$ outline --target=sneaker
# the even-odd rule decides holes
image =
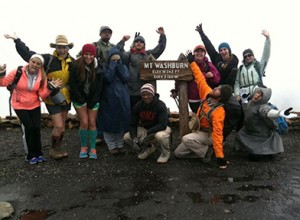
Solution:
[[[79,158],[87,158],[88,156],[87,152],[88,148],[86,147],[81,147],[81,149],[80,153]]]
[[[34,157],[30,159],[25,158],[26,161],[30,164],[37,164],[38,163],[38,159],[35,157]]]
[[[145,159],[155,151],[155,148],[152,144],[151,147],[147,147],[143,153],[138,154],[138,158],[143,160],[144,159]]]
[[[170,152],[166,153],[166,155],[161,154],[159,158],[157,159],[157,163],[166,163],[170,157]]]
[[[97,156],[96,149],[91,149],[89,153],[89,158],[92,159],[97,159]]]
[[[37,159],[38,163],[41,163],[46,161],[46,159],[42,156],[38,156]]]
[[[110,154],[113,155],[119,154],[119,150],[116,148],[112,148],[114,149],[109,150]]]

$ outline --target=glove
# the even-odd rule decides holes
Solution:
[[[226,169],[228,164],[229,164],[229,162],[223,158],[217,158],[217,162],[218,164],[220,169]]]
[[[291,107],[285,110],[281,110],[279,113],[279,116],[290,119],[293,118],[298,117],[298,115],[294,113],[290,113],[291,109],[292,110],[294,109]]]
[[[140,36],[140,32],[135,32],[135,36],[134,39],[139,36]]]
[[[139,139],[137,137],[133,138],[133,142],[132,140],[133,144],[132,142],[134,150],[139,151],[141,150],[138,144],[139,143]]]
[[[197,25],[195,30],[200,33],[203,33],[202,24],[201,22],[199,25]]]
[[[176,98],[178,95],[178,91],[174,89],[173,89],[169,92],[171,92],[171,97]]]
[[[186,56],[187,59],[189,63],[192,63],[194,60],[194,56],[190,51]]]

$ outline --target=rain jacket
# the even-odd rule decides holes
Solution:
[[[280,136],[276,130],[277,126],[274,118],[267,117],[268,112],[272,109],[268,102],[271,97],[271,88],[255,88],[254,95],[257,91],[261,91],[263,93],[261,101],[255,102],[251,100],[247,103],[247,107],[244,112],[245,116],[244,123],[244,127],[239,131],[237,135],[237,139],[241,144],[244,147],[252,154],[267,155],[279,153],[284,151],[282,141]]]
[[[127,66],[123,64],[122,59],[117,62],[110,60],[110,57],[115,54],[120,54],[119,49],[113,48],[109,53],[108,63],[107,64],[104,73],[104,84],[103,97],[100,102],[100,110],[101,126],[104,132],[117,133],[123,131],[127,132],[128,131],[130,116],[130,99],[128,86],[129,76],[129,72]]]
[[[214,109],[211,114],[210,121],[206,117],[202,117],[203,115],[207,115],[209,111],[212,107],[212,105],[207,98],[208,95],[212,90],[208,85],[205,78],[203,74],[195,62],[192,62],[190,66],[192,70],[195,80],[198,86],[199,94],[201,100],[203,100],[202,108],[199,108],[197,114],[200,120],[200,130],[208,131],[211,130],[210,134],[212,139],[214,151],[217,158],[224,158],[223,147],[223,130],[225,115],[225,111],[222,106]]]
[[[239,61],[239,60],[236,55],[232,54],[231,55],[231,60],[227,63],[223,61],[221,56],[219,53],[215,48],[209,39],[205,34],[204,32],[200,32],[200,35],[203,43],[212,62],[219,71],[221,77],[220,84],[221,85],[227,84],[232,86],[233,89],[236,77],[236,73]]]
[[[140,52],[134,51],[132,50],[124,53],[124,59],[125,63],[128,67],[130,74],[130,79],[128,84],[130,93],[130,96],[139,96],[140,94],[140,90],[141,86],[145,83],[140,78],[140,61],[143,60],[147,60],[150,54],[154,56],[156,60],[157,59],[158,59],[160,55],[164,52],[166,45],[167,39],[166,41],[166,36],[163,34],[161,34],[159,40],[158,45],[153,49]]]
[[[48,97],[51,92],[47,87],[47,81],[45,81],[43,86],[40,86],[40,84],[42,79],[42,75],[41,68],[39,71],[37,75],[34,79],[33,83],[30,87],[28,82],[29,82],[27,73],[26,72],[28,65],[27,65],[22,68],[22,74],[17,84],[15,89],[13,91],[11,100],[11,104],[13,108],[14,109],[31,110],[36,108],[40,106],[40,101],[39,97],[44,98]],[[11,71],[8,75],[4,77],[0,77],[0,86],[7,86],[13,82],[15,78],[16,72],[17,74],[17,69]]]
[[[91,109],[100,101],[100,97],[102,93],[103,83],[103,77],[101,68],[98,66],[96,61],[94,61],[93,65],[95,65],[95,79],[93,79],[91,73],[86,66],[85,71],[85,77],[82,81],[78,75],[78,61],[75,61],[73,64],[70,75],[70,86],[71,100],[77,103],[82,104],[87,103],[87,108]],[[85,92],[85,87],[88,82],[89,84],[88,93],[86,90]],[[83,58],[78,58],[81,59]]]

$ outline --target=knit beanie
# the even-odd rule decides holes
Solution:
[[[225,48],[227,48],[230,54],[231,54],[231,49],[228,43],[224,42],[223,42],[219,45],[218,49],[220,52],[220,49]]]
[[[250,48],[243,51],[243,56],[245,56],[247,54],[255,55],[254,54],[253,52]]]
[[[134,42],[140,41],[144,42],[145,45],[145,41],[144,37],[140,36],[137,36],[134,40]]]
[[[82,48],[82,55],[83,55],[88,52],[89,52],[93,55],[96,56],[96,47],[92,44],[85,44]]]
[[[200,49],[202,50],[206,53],[207,52],[205,46],[201,45],[197,45],[194,49],[193,52],[194,52]]]
[[[221,95],[220,93],[221,102],[225,103],[229,100],[232,95],[233,91],[232,87],[229,85],[221,85],[220,91]]]
[[[147,92],[152,94],[154,96],[155,93],[153,85],[149,83],[147,83],[143,85],[140,90],[140,94],[144,93],[142,92]]]
[[[30,60],[34,58],[37,58],[41,60],[42,66],[44,63],[44,57],[43,59],[42,55],[38,54],[33,54],[30,59]]]

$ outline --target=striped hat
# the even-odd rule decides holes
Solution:
[[[154,96],[155,93],[153,85],[149,83],[144,84],[141,88],[140,91],[141,95],[143,92],[147,92],[152,94]]]

